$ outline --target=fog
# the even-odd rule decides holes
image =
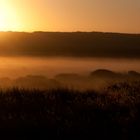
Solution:
[[[95,58],[82,58],[58,57],[52,58],[54,57],[45,58],[47,57],[0,57],[0,77],[5,77],[16,78],[21,76],[25,76],[30,74],[33,75],[43,75],[49,78],[51,78],[58,74],[63,73],[76,73],[80,74],[85,75],[94,70],[101,69],[107,69],[112,70],[118,72],[118,71],[125,72],[130,70],[134,70],[138,72],[140,72],[140,59],[123,59]]]

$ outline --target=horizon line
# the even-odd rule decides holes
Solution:
[[[33,31],[14,31],[10,30],[12,31],[8,30],[10,31],[0,31],[0,33],[104,33],[119,34],[126,34],[130,35],[128,34],[140,35],[140,33],[138,33],[134,32],[136,33],[131,32],[133,33],[129,32],[118,32],[112,31],[114,32],[110,31],[77,31],[79,30],[75,31],[48,31],[50,30],[46,31],[48,30],[44,31],[39,30]]]

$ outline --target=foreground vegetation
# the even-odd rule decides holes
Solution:
[[[14,88],[0,91],[0,132],[1,136],[7,137],[11,138],[13,136],[21,139],[36,138],[46,138],[69,139],[76,138],[78,139],[83,138],[87,139],[91,138],[98,139],[104,138],[105,139],[133,139],[140,138],[140,98],[140,80],[135,82],[127,83],[125,82],[113,84],[107,87],[101,92],[93,91],[80,91],[65,89],[39,90],[30,90]]]

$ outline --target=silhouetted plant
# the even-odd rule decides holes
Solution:
[[[110,139],[128,139],[129,137],[133,140],[134,136],[139,136],[140,120],[139,122],[140,112],[140,82],[136,82],[128,83],[117,83],[111,85],[101,92],[91,90],[87,91],[79,91],[67,89],[50,89],[46,90],[28,89],[22,89],[16,88],[4,90],[0,90],[0,128],[4,131],[6,127],[6,131],[11,132],[11,129],[14,130],[13,135],[16,131],[19,134],[23,134],[28,137],[26,132],[30,132],[30,135],[35,136],[43,136],[47,137],[50,136],[54,136],[61,139],[70,139],[75,137],[80,138],[89,138],[90,136],[95,139],[107,138]]]

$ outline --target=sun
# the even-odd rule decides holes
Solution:
[[[15,12],[13,8],[7,4],[5,3],[0,3],[0,31],[11,31],[18,30],[19,26],[20,28],[20,23],[18,17],[17,12]]]

